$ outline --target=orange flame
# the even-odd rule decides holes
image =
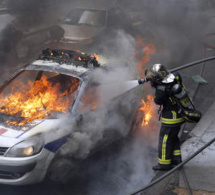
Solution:
[[[93,53],[95,54],[90,57],[95,58],[98,62],[99,60],[99,55],[95,53]],[[72,56],[76,59],[80,61],[83,60],[85,59],[81,59],[83,58],[76,56]],[[80,50],[75,50],[75,51],[80,53],[84,55],[86,55],[86,53],[85,53]]]
[[[86,54],[86,53],[82,51],[77,49],[76,51],[75,49],[75,51],[80,53],[84,55]]]
[[[147,95],[147,101],[145,101],[142,99],[141,101],[142,105],[139,109],[139,110],[144,112],[144,117],[143,117],[141,125],[144,126],[148,125],[153,115],[153,108],[152,106],[154,99],[151,95]]]
[[[149,44],[145,43],[143,39],[139,36],[138,36],[136,40],[136,49],[134,55],[134,56],[138,61],[136,65],[139,73],[140,78],[145,76],[144,73],[146,68],[145,64],[149,62],[150,60],[150,56],[156,52],[156,49],[154,45],[153,44]]]
[[[42,76],[41,80],[34,81],[34,82],[30,81],[26,84],[21,81],[17,81],[11,88],[10,94],[7,97],[3,94],[0,95],[0,112],[5,114],[14,116],[22,119],[21,121],[17,119],[17,121],[7,121],[7,125],[22,126],[36,119],[42,119],[47,116],[54,112],[63,112],[63,113],[67,112],[69,108],[73,102],[74,98],[74,91],[78,88],[79,84],[79,80],[77,79],[71,78],[70,83],[63,84],[67,85],[67,90],[62,88],[66,86],[61,86],[59,82],[53,85],[53,83],[48,81],[46,76]],[[22,89],[20,91],[16,91],[17,86]]]
[[[99,54],[98,56],[95,52],[94,55],[91,57],[94,57],[98,62],[99,60]]]

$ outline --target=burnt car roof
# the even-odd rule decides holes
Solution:
[[[28,65],[27,65],[22,69],[33,70],[41,70],[57,72],[64,74],[76,76],[80,77],[86,73],[89,70],[100,67],[100,65],[98,61],[95,56],[91,56],[86,54],[82,52],[70,50],[56,49],[46,49],[42,51],[42,53],[37,60]]]

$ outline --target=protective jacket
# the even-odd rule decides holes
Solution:
[[[174,81],[170,83],[163,83],[159,85],[156,86],[155,98],[154,100],[156,104],[164,106],[163,107],[161,114],[161,121],[163,125],[170,126],[176,126],[181,125],[184,121],[183,117],[182,116],[179,112],[180,109],[175,99],[171,93],[171,89],[173,85],[177,83],[184,87],[183,82],[182,84],[182,79],[179,73],[175,72],[177,73],[173,73],[175,77]]]
[[[158,156],[158,163],[163,166],[169,166],[172,164],[177,164],[181,162],[181,158],[180,141],[178,137],[178,132],[179,134],[181,124],[185,121],[184,120],[181,115],[179,111],[180,109],[174,97],[171,93],[171,89],[173,85],[177,83],[184,87],[183,82],[182,84],[182,79],[179,73],[174,73],[175,78],[172,83],[161,84],[156,86],[155,98],[154,100],[156,104],[164,106],[161,115],[161,121],[162,123],[159,137]]]

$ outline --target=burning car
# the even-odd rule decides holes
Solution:
[[[129,134],[132,124],[132,119],[139,105],[140,99],[137,98],[137,88],[112,96],[104,102],[101,101],[101,94],[99,88],[102,84],[95,77],[95,71],[102,71],[105,75],[110,70],[101,67],[95,56],[90,56],[80,52],[65,50],[53,50],[45,49],[37,60],[25,66],[17,71],[9,80],[4,83],[0,89],[0,184],[21,185],[36,183],[42,181],[45,177],[50,175],[51,167],[57,163],[61,163],[65,161],[58,157],[69,158],[69,162],[82,160],[94,152]],[[77,145],[77,138],[90,138],[89,140],[83,139],[82,143]],[[87,152],[81,148],[83,144]],[[55,171],[61,170],[59,165]],[[111,95],[108,93],[103,96]],[[106,87],[110,86],[105,84]]]

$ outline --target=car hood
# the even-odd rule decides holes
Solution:
[[[88,39],[92,39],[93,38],[99,34],[103,31],[105,27],[100,27],[84,26],[80,26],[72,25],[62,24],[61,26],[64,30],[65,31],[64,38],[65,39],[80,41]]]
[[[31,124],[26,126],[20,127],[10,127],[2,125],[0,125],[0,137],[11,138],[15,138],[17,139],[22,137],[26,134],[30,134],[28,132],[32,131],[33,129],[41,123],[44,121],[42,120],[36,120]],[[26,136],[25,137],[26,139]]]
[[[11,147],[16,144],[20,142],[21,141],[23,140],[21,139],[16,139],[8,137],[0,136],[0,147],[7,147],[7,148]]]
[[[44,136],[43,137],[45,141],[45,143],[48,143],[55,140],[67,135],[71,132],[72,125],[74,121],[72,119],[70,123],[62,122],[62,119],[49,119],[41,120],[43,119],[40,120],[34,120],[32,126],[28,126],[28,128],[24,127],[20,129],[5,127],[7,126],[0,125],[0,146],[3,147],[10,147],[19,142],[28,138],[39,134],[43,134]],[[68,124],[66,125],[61,125],[63,124]]]

